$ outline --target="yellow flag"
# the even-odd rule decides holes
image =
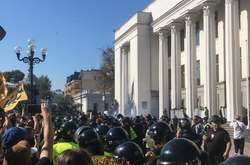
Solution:
[[[7,96],[8,92],[6,82],[4,75],[0,72],[0,108],[2,104]]]
[[[5,103],[4,108],[3,108],[5,112],[8,112],[12,110],[16,107],[19,102],[28,100],[28,97],[24,89],[24,85],[22,84],[18,86],[18,88],[9,95],[6,100],[8,100]]]

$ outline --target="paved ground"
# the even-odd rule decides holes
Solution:
[[[244,154],[248,156],[250,156],[250,143],[248,142],[246,142],[245,145]],[[230,156],[234,156],[234,146],[232,142],[232,147],[230,152]]]

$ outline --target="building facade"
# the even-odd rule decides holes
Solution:
[[[110,109],[112,102],[112,97],[110,93],[106,92],[105,93],[105,94],[99,90],[98,85],[98,80],[100,79],[101,73],[100,75],[100,70],[95,70],[91,69],[93,70],[82,70],[79,72],[75,72],[71,75],[67,77],[67,81],[65,85],[64,94],[65,96],[68,95],[72,97],[74,102],[77,106],[78,110],[83,112],[86,113],[89,111],[103,112]]]
[[[111,108],[113,99],[110,93],[105,93],[105,96],[104,94],[99,92],[88,91],[84,90],[86,91],[82,91],[82,93],[77,93],[77,94],[73,96],[74,103],[77,105],[79,105],[78,108],[78,110],[83,112],[86,113],[91,111],[104,113],[104,111],[109,111]],[[82,104],[82,108],[81,106]]]
[[[100,76],[100,70],[97,70],[94,69],[90,70],[82,70],[79,72],[73,72],[75,73],[67,77],[67,80],[65,85],[64,94],[67,95],[73,96],[82,91],[97,91],[98,85],[98,80]]]
[[[161,116],[166,110],[170,115],[174,111],[184,108],[189,116],[202,115],[201,109],[205,107],[209,110],[209,115],[218,114],[221,112],[229,121],[234,119],[235,115],[239,114],[245,117],[249,116],[249,103],[250,98],[249,85],[249,29],[250,17],[248,12],[250,12],[250,1],[245,0],[154,0],[142,11],[136,13],[115,32],[115,97],[119,104],[119,108],[120,112],[126,115],[138,115],[148,113],[152,114],[156,116]]]

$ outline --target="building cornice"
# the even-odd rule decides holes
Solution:
[[[133,25],[128,29],[121,35],[116,39],[114,41],[115,46],[118,42],[120,42],[123,38],[127,38],[125,37],[129,35],[136,30],[138,26],[143,25],[144,26],[148,26],[148,24],[142,23],[136,23]]]
[[[156,33],[156,31],[160,30],[158,29],[163,28],[158,26],[165,21],[171,23],[172,20],[174,19],[178,19],[182,20],[185,16],[187,14],[190,12],[194,12],[191,10],[194,10],[194,7],[201,7],[202,10],[202,4],[205,4],[207,2],[211,2],[211,0],[184,0],[178,3],[173,7],[167,11],[162,15],[156,19],[151,23],[151,25]],[[175,15],[178,17],[173,18],[171,17]],[[178,18],[179,17],[181,18]]]

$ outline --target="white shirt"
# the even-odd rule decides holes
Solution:
[[[230,123],[230,126],[234,128],[234,132],[233,135],[234,137],[232,138],[236,139],[240,139],[244,138],[244,134],[246,127],[246,126],[243,122],[236,120],[237,121],[232,121],[234,122]]]

